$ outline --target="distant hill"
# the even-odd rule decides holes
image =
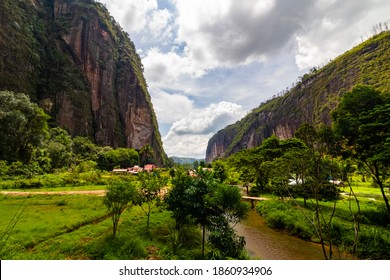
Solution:
[[[357,84],[369,85],[382,92],[390,92],[390,31],[384,31],[348,51],[320,69],[313,68],[310,73],[306,74],[288,91],[283,96],[278,96],[262,104],[239,121],[219,131],[209,140],[206,155],[207,164],[219,157],[226,157],[243,149],[260,146],[263,140],[274,134],[281,139],[293,137],[296,129],[303,123],[310,123],[315,126],[321,123],[330,124],[331,120],[330,113],[338,104],[343,94],[349,91]]]
[[[172,158],[175,163],[184,164],[192,164],[196,161],[200,162],[201,160],[205,161],[205,159],[188,158],[173,156],[169,158]]]

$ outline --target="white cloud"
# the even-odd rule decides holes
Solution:
[[[159,36],[168,37],[172,36],[171,31],[172,33],[172,27],[168,25],[172,18],[172,14],[166,9],[162,9],[164,10],[154,10],[149,21],[148,26],[153,36],[157,37]]]
[[[183,95],[177,94],[170,94],[166,92],[159,90],[153,90],[153,106],[155,110],[159,123],[166,124],[171,124],[177,121],[186,117],[189,113],[193,111],[194,107],[194,102],[187,97]]]
[[[296,63],[298,67],[300,70],[319,65],[323,62],[326,57],[329,57],[329,53],[325,54],[327,52],[323,52],[318,46],[314,45],[311,41],[304,37],[297,37],[296,39],[298,46],[298,52],[295,57],[296,59]]]
[[[295,55],[296,63],[300,69],[304,69],[325,63],[361,42],[361,37],[365,32],[370,30],[372,26],[389,18],[385,11],[390,10],[390,2],[382,0],[374,0],[370,1],[362,0],[347,1],[339,0],[322,0],[316,2],[305,20],[302,21],[303,28],[296,34],[297,53]]]
[[[191,157],[197,158],[202,159],[200,158],[205,158],[205,153],[207,144],[212,135],[212,133],[205,135],[172,135],[168,138],[163,138],[164,149],[168,156]]]
[[[273,54],[287,43],[300,28],[300,17],[304,18],[306,13],[312,5],[312,1],[306,0],[285,1],[275,0],[260,1],[244,0],[239,1],[229,0],[201,0],[197,1],[175,0],[178,13],[177,23],[178,27],[178,40],[187,43],[190,57],[205,64],[210,68],[224,66],[232,67],[238,64],[248,64],[254,61],[264,61],[269,55]]]
[[[208,107],[203,109],[197,108],[188,113],[186,117],[174,122],[168,134],[163,138],[164,148],[168,155],[186,156],[195,155],[198,157],[204,157],[208,140],[216,131],[223,128],[227,125],[232,123],[243,117],[245,113],[241,106],[230,102],[223,101],[217,104],[212,104]]]
[[[100,2],[104,3],[110,12],[110,13],[129,34],[134,35],[143,34],[139,37],[146,42],[167,42],[173,40],[173,15],[167,8],[159,9],[157,0],[128,0],[124,1],[120,0],[100,0]]]
[[[222,128],[233,121],[237,120],[239,118],[243,115],[242,107],[236,104],[228,102],[223,101],[217,104],[211,104],[208,108],[202,109],[198,109],[191,112],[187,117],[173,123],[172,127],[170,132],[178,135],[189,134],[206,134],[214,132]]]
[[[157,0],[125,0],[127,1],[119,0],[100,0],[100,2],[105,3],[110,12],[126,31],[130,33],[133,32],[139,32],[146,26],[147,22],[147,18],[150,13],[154,10],[158,8]]]
[[[161,52],[160,48],[150,48],[143,59],[143,63],[147,79],[155,84],[159,83],[163,85],[167,86],[179,81],[183,78],[199,78],[203,76],[206,72],[187,56],[183,56],[171,51],[166,53]]]

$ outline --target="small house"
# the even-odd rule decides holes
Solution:
[[[156,167],[156,165],[154,164],[147,164],[144,166],[144,170],[148,172],[152,172]]]

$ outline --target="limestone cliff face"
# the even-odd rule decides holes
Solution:
[[[86,12],[76,4],[67,1],[55,0],[53,8],[53,18],[55,22],[66,21],[69,27],[60,35],[67,50],[75,63],[80,69],[84,75],[89,91],[89,103],[93,119],[93,124],[84,121],[84,128],[87,135],[91,129],[97,142],[105,145],[118,146],[119,142],[118,138],[115,134],[115,129],[117,120],[116,111],[116,100],[114,84],[115,78],[115,64],[113,52],[113,44],[110,34],[99,26],[98,19],[98,15],[93,10],[86,16]],[[66,128],[73,133],[75,132],[75,127],[81,124],[75,122],[78,118],[74,109],[78,104],[74,104],[67,96],[65,91],[57,100],[57,124]]]
[[[152,144],[154,130],[152,116],[154,114],[150,105],[147,101],[147,93],[141,87],[130,62],[125,60],[121,57],[115,42],[105,26],[101,25],[101,19],[97,11],[80,7],[77,3],[73,4],[63,0],[55,0],[54,5],[54,18],[58,21],[65,19],[69,22],[70,28],[61,35],[73,57],[85,75],[89,88],[91,107],[94,123],[95,137],[98,143],[114,146],[119,146],[121,141],[125,140],[126,146],[139,149],[147,143]],[[67,117],[69,106],[61,106],[58,115],[61,125],[69,128],[73,126],[73,118]],[[117,134],[116,129],[123,125],[122,135]],[[120,139],[121,136],[126,139]]]
[[[299,82],[283,96],[275,97],[254,110],[241,120],[216,133],[209,141],[206,153],[206,162],[210,162],[219,157],[226,157],[245,148],[251,148],[261,145],[262,141],[274,134],[280,139],[284,139],[293,137],[296,129],[303,123],[307,122],[316,125],[322,123],[331,124],[330,112],[336,107],[342,95],[350,90],[357,84],[368,84],[383,92],[390,93],[390,78],[387,74],[390,70],[390,32],[383,32],[342,55],[321,69],[312,72],[303,76]]]
[[[130,147],[139,149],[146,144],[152,145],[160,164],[166,157],[162,144],[155,115],[144,77],[142,65],[133,43],[122,29],[110,16],[103,5],[92,0],[32,0],[22,4],[7,0],[3,0],[2,8],[17,11],[12,13],[7,13],[8,21],[15,22],[14,26],[8,25],[7,29],[0,27],[0,37],[4,36],[11,37],[10,32],[15,31],[15,35],[10,42],[30,37],[32,47],[27,51],[21,48],[19,57],[23,56],[21,60],[31,65],[31,57],[36,57],[36,63],[26,69],[15,63],[16,71],[25,73],[20,81],[9,78],[6,83],[0,83],[0,88],[27,92],[52,116],[52,123],[66,129],[73,136],[80,135],[93,137],[99,145]],[[4,66],[0,71],[0,76],[14,70]],[[13,17],[9,14],[21,14],[20,18]],[[32,25],[32,32],[26,27]],[[3,50],[3,52],[10,53],[10,50]],[[29,16],[25,20],[27,12]]]

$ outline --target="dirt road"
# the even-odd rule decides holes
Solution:
[[[76,194],[87,195],[91,195],[104,196],[106,192],[106,190],[86,190],[82,191],[44,191],[46,192],[40,191],[29,192],[13,191],[1,191],[0,194],[12,196],[19,196],[40,195],[71,195]]]

